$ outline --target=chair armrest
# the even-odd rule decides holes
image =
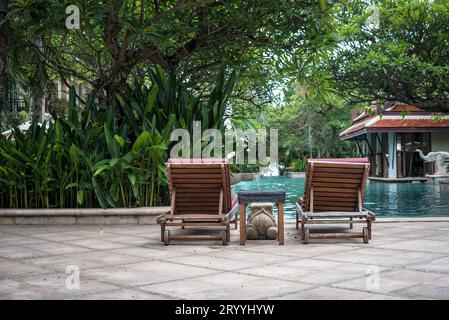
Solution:
[[[165,214],[163,214],[156,217],[156,222],[157,224],[161,224],[165,222]]]
[[[296,210],[297,212],[299,217],[303,218],[307,218],[307,216],[306,211],[305,213],[302,207],[302,205],[299,205],[301,204],[297,202],[295,205],[296,206]]]
[[[234,218],[239,207],[239,204],[236,202],[232,209],[225,215],[225,220],[228,221],[232,221],[233,217]]]
[[[371,211],[364,208],[362,209],[367,212],[368,215],[371,219],[371,221],[376,221],[376,217],[374,212]]]

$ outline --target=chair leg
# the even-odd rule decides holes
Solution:
[[[353,229],[353,222],[352,224],[353,219],[354,218],[350,217],[350,222],[351,220],[350,225],[350,229]]]
[[[230,224],[228,224],[226,228],[226,232],[227,240],[228,244],[230,241]]]
[[[370,243],[369,242],[369,232],[367,227],[364,227],[362,231],[363,237],[363,242],[366,244]]]
[[[367,223],[368,231],[368,236],[369,240],[371,240],[372,230],[372,224],[370,220],[369,219]]]
[[[310,239],[310,233],[309,228],[305,228],[304,231],[303,243],[306,244],[308,244]]]
[[[304,240],[305,238],[305,225],[304,220],[301,220],[301,239]]]
[[[161,242],[164,242],[165,225],[166,224],[161,224]]]
[[[182,229],[185,229],[185,226],[183,224]],[[184,220],[182,220],[182,223],[184,223]]]
[[[167,246],[170,244],[170,230],[167,230],[164,234],[164,245]]]
[[[297,210],[296,213],[296,229],[299,229],[299,220],[298,222],[299,216]]]

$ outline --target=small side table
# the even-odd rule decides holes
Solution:
[[[250,191],[242,191],[238,192],[238,200],[240,207],[240,245],[245,245],[246,241],[246,206],[251,203],[259,202],[269,202],[273,203],[277,205],[278,211],[278,241],[279,245],[284,245],[284,210],[283,206],[285,202],[285,191],[279,190],[274,191],[262,190],[252,190]]]

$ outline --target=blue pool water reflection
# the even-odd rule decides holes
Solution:
[[[376,213],[377,217],[406,217],[439,216],[449,216],[449,184],[444,184],[436,185],[420,183],[388,183],[368,181],[365,199],[364,207]],[[298,197],[303,196],[304,186],[304,179],[298,179],[282,177],[265,177],[252,181],[242,181],[232,186],[235,193],[242,190],[282,190],[286,191],[285,215],[287,219],[293,219],[295,215],[295,203]]]

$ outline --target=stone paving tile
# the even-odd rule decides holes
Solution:
[[[409,300],[411,299],[402,296],[394,295],[396,296],[391,295],[387,295],[381,294],[370,293],[368,297],[361,299],[364,300]]]
[[[191,253],[185,253],[181,251],[167,250],[163,250],[157,247],[157,249],[145,247],[126,247],[110,250],[110,252],[120,253],[127,256],[138,257],[145,259],[154,259],[152,260],[160,259],[164,259],[171,258],[188,255],[191,255]]]
[[[90,249],[81,247],[79,246],[75,246],[62,243],[56,243],[48,242],[46,243],[42,243],[32,244],[25,246],[28,248],[37,250],[45,252],[50,255],[66,254],[70,254],[82,252],[86,252],[90,251]]]
[[[447,231],[443,231],[445,232],[435,234],[434,232],[432,236],[427,237],[428,240],[436,240],[445,241],[449,241],[449,230]]]
[[[375,265],[391,267],[396,266],[404,266],[441,257],[441,254],[428,253],[408,251],[386,249],[370,248],[370,250],[360,249],[356,249],[352,251],[339,252],[330,254],[320,255],[319,258],[321,259],[345,262],[359,263],[369,265]]]
[[[23,276],[29,276],[30,274],[37,275],[49,273],[50,271],[40,267],[27,264],[16,261],[12,261],[0,258],[0,279],[20,277]]]
[[[423,263],[408,266],[408,268],[415,270],[427,271],[445,273],[449,273],[449,257],[443,257],[445,258],[434,259],[434,260]]]
[[[245,261],[253,262],[257,265],[261,265],[272,264],[291,260],[297,257],[274,255],[270,255],[262,253],[245,250],[236,249],[234,247],[230,250],[218,250],[205,254],[205,256],[218,257],[224,257],[228,259],[238,260]]]
[[[291,268],[293,269],[300,270],[303,272],[316,272],[328,270],[335,270],[339,268],[347,267],[366,268],[366,266],[358,264],[354,264],[347,262],[330,261],[324,260],[319,260],[319,258],[307,258],[303,259],[298,259],[281,264],[285,267]]]
[[[331,283],[364,275],[367,271],[367,266],[363,265],[330,261],[310,259],[300,259],[293,261],[289,261],[281,264],[251,268],[239,271],[239,273],[250,274],[267,277],[276,278],[317,285],[329,284]]]
[[[346,246],[341,244],[319,244],[313,243],[306,245],[299,243],[291,244],[287,244],[283,246],[279,246],[275,243],[258,245],[258,244],[253,243],[241,248],[247,252],[254,253],[252,252],[278,256],[299,257],[312,257],[321,255],[327,253],[331,253],[345,251],[350,251],[359,247],[351,245]]]
[[[166,247],[162,245],[155,246],[160,250],[170,252],[176,252],[181,253],[184,255],[195,254],[193,255],[200,254],[204,254],[220,252],[226,252],[233,249],[233,245],[228,245],[230,246],[223,247],[223,245],[213,245],[203,241],[197,244],[193,243],[194,242],[181,243],[177,245],[172,245]]]
[[[394,271],[380,272],[377,279],[373,274],[361,278],[341,282],[334,285],[335,287],[380,293],[385,294],[396,292],[399,290],[407,288],[413,285],[427,283],[437,281],[445,276],[444,274],[423,272],[408,270],[392,270]]]
[[[160,231],[160,226],[158,225],[141,225],[143,226],[136,225],[132,225],[129,229],[127,226],[113,225],[106,225],[101,227],[106,235],[107,235],[111,233],[115,234],[130,235],[142,236],[146,235],[151,234],[151,236],[154,236],[154,231]]]
[[[100,238],[103,240],[120,243],[129,246],[144,246],[148,244],[153,243],[148,239],[136,236],[122,235],[116,234],[113,235],[109,233]]]
[[[17,246],[9,246],[7,247],[0,247],[0,257],[15,259],[19,259],[36,257],[43,256],[44,256],[48,254],[42,251],[30,248],[21,247]]]
[[[142,258],[136,257],[122,254],[110,251],[99,252],[98,251],[94,252],[90,252],[77,255],[84,260],[97,264],[99,266],[104,266],[117,265],[134,263],[139,262],[145,260]]]
[[[22,246],[24,245],[38,243],[42,243],[46,242],[45,240],[41,239],[39,239],[17,235],[5,234],[4,233],[0,235],[0,247],[15,246]]]
[[[328,287],[320,287],[307,290],[305,290],[277,297],[277,299],[288,300],[360,300],[369,299],[372,295],[369,293],[360,291],[350,290]],[[390,296],[384,296],[386,297],[393,298]]]
[[[148,261],[125,265],[119,266],[114,266],[96,269],[91,269],[84,271],[84,275],[90,278],[123,286],[130,286],[130,287],[147,284],[170,281],[191,277],[200,276],[215,273],[217,272],[203,268],[193,267],[155,260],[156,261]]]
[[[331,263],[326,263],[322,260],[311,260],[304,263],[300,263],[298,262],[297,270],[301,271],[288,277],[291,279],[313,284],[320,284],[320,285],[333,283],[347,279],[351,279],[360,276],[365,276],[369,270],[368,266],[359,264],[338,262],[337,264]],[[293,264],[290,262],[286,264],[290,268]]]
[[[68,241],[84,239],[83,235],[77,234],[73,234],[61,232],[56,233],[52,232],[50,233],[42,233],[34,235],[33,236],[34,238],[51,241],[57,242],[61,242]]]
[[[43,257],[27,260],[27,263],[53,270],[61,272],[65,272],[68,265],[76,265],[80,270],[82,272],[87,269],[99,268],[114,265],[128,264],[142,261],[144,259],[141,258],[125,255],[109,251],[100,252],[96,251],[90,251],[92,252],[70,254],[64,255]]]
[[[70,241],[65,243],[71,244],[77,246],[93,249],[100,250],[105,250],[114,249],[127,246],[126,245],[126,244],[108,241],[107,239],[93,239],[76,240]]]
[[[443,229],[449,230],[449,226],[448,221],[444,222],[438,221],[434,222],[427,222],[423,223],[419,222],[413,223],[393,223],[389,224],[392,228],[396,228],[411,229],[420,229],[441,230],[445,230]]]
[[[93,293],[100,291],[116,289],[117,287],[99,282],[94,280],[80,278],[80,289],[67,289],[66,284],[67,274],[51,274],[49,275],[41,275],[24,278],[0,280],[0,299],[60,299],[69,298],[77,295]]]
[[[249,261],[229,259],[228,257],[217,257],[202,255],[194,255],[190,256],[184,256],[175,258],[165,259],[165,261],[187,265],[213,269],[225,271],[236,270],[244,268],[249,268],[258,265],[258,263]]]
[[[449,276],[446,274],[445,276],[441,278],[437,278],[426,282],[426,283],[434,285],[449,286]]]
[[[41,257],[26,259],[26,264],[36,266],[50,270],[54,272],[65,272],[67,267],[74,265],[78,267],[81,270],[103,266],[84,258],[86,254],[85,252],[82,256],[76,254],[62,255],[53,255]],[[102,253],[96,252],[92,252],[96,255],[98,255]]]
[[[428,252],[439,253],[449,254],[449,247],[445,241],[430,240],[420,239],[414,239],[416,240],[411,240],[399,242],[393,242],[386,244],[380,245],[379,248],[396,249],[414,251]]]
[[[418,234],[420,239],[425,239],[434,236],[437,232],[434,230],[424,229],[420,229],[412,228],[414,229],[406,228],[392,228],[388,229],[384,229],[377,231],[374,235],[374,236],[381,237],[393,237],[398,238],[415,239]]]
[[[360,248],[362,249],[368,247],[372,248],[373,247],[377,247],[383,245],[387,245],[393,243],[406,243],[410,241],[410,239],[403,237],[390,236],[386,235],[378,234],[373,234],[372,238],[373,239],[369,241],[369,244],[365,244],[357,242],[341,242],[340,244],[343,246],[350,246]],[[324,244],[324,242],[318,243],[319,242],[314,242],[314,244]]]
[[[90,226],[91,227],[90,229],[70,230],[64,232],[64,234],[70,235],[74,235],[79,237],[79,239],[88,239],[103,238],[108,235],[110,234],[106,232],[105,232],[103,228],[100,227]]]
[[[78,228],[74,228],[74,226],[57,226],[37,225],[0,225],[0,231],[3,231],[8,234],[26,235],[30,235],[34,236],[41,233],[49,233],[54,232],[56,228],[58,232],[81,230]],[[33,231],[30,233],[31,229]]]
[[[403,296],[416,299],[440,299],[445,300],[449,299],[449,286],[445,286],[429,284],[423,283],[425,284],[419,284],[415,285],[405,288],[394,291],[392,293]]]
[[[447,234],[449,222],[441,223],[387,223],[374,225],[373,240],[367,245],[357,239],[349,240],[314,241],[307,245],[302,244],[294,224],[286,224],[286,244],[279,247],[275,241],[248,241],[246,246],[239,246],[238,230],[231,229],[231,245],[223,246],[217,242],[177,242],[167,247],[160,243],[160,229],[159,225],[73,226],[0,226],[0,299],[73,299],[162,299],[167,298],[200,299],[258,299],[267,298],[310,299],[314,297],[325,299],[435,299],[447,298],[449,284],[449,251]],[[80,267],[81,290],[69,290],[65,288],[66,268],[69,264]],[[379,290],[375,286],[376,274],[372,271],[379,272]]]
[[[165,296],[148,293],[143,292],[139,290],[127,289],[119,289],[115,290],[96,293],[78,296],[74,297],[75,300],[162,300],[169,299]]]
[[[300,290],[304,290],[312,286],[282,280],[266,279],[254,276],[238,274],[228,272],[221,273],[193,279],[181,280],[168,283],[139,287],[152,293],[168,295],[176,298],[191,299],[255,299],[270,298],[275,294],[285,294]]]

